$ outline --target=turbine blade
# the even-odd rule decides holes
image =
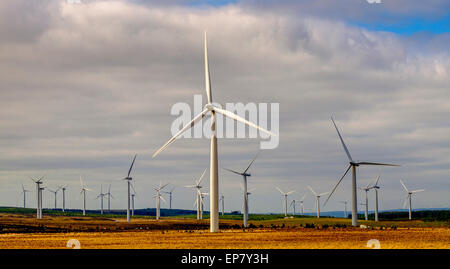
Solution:
[[[241,175],[243,174],[236,171],[230,169],[224,168],[223,169],[236,174]]]
[[[255,160],[258,156],[260,152],[259,150],[253,159],[248,166],[244,171],[243,173],[246,173],[249,169]]]
[[[208,111],[209,110],[205,109],[199,114],[190,122],[186,125],[178,132],[165,144],[153,154],[153,158],[155,157],[166,148],[171,144],[182,134],[193,126],[205,116]]]
[[[316,196],[317,196],[317,193],[311,188],[313,187],[308,186],[308,187],[312,193]]]
[[[307,193],[305,193],[301,199],[300,201],[303,201],[307,195]]]
[[[159,196],[160,199],[165,203],[166,203],[166,200],[162,197],[164,196]]]
[[[331,117],[331,119],[334,125],[340,139],[346,153],[350,162],[353,162],[352,158],[347,147],[346,146],[340,133],[334,121],[333,117]]]
[[[161,190],[165,187],[171,183],[167,183],[165,184],[159,188]]]
[[[408,197],[409,199],[409,194],[407,194],[404,199],[403,207],[404,209],[407,207]]]
[[[188,185],[183,187],[190,188],[194,188],[198,186],[195,185]]]
[[[330,192],[326,192],[319,194],[319,196],[322,196],[328,194]]]
[[[325,206],[332,195],[340,183],[346,175],[350,169],[351,167],[351,165],[349,165],[347,169],[343,175],[334,187],[330,193],[326,200],[323,204],[323,206]]]
[[[419,189],[421,190],[416,190],[410,192],[413,193],[422,192],[426,190],[423,189]]]
[[[204,176],[206,171],[207,171],[207,168],[206,168],[199,179],[198,179],[196,183],[196,187],[199,186]]]
[[[372,162],[359,162],[356,164],[361,165],[372,165],[387,166],[395,166],[397,167],[401,165],[393,164],[380,163]]]
[[[291,194],[295,192],[295,191],[296,190],[285,193],[288,195]]]
[[[268,134],[272,136],[276,136],[277,135],[273,133],[241,117],[231,112],[220,108],[214,107],[214,111],[215,111],[225,116],[241,122],[255,128]]]
[[[136,192],[134,187],[133,184],[130,183],[130,185],[135,195],[137,196],[137,192]]]
[[[276,187],[275,187],[282,195],[286,195],[285,194],[280,188]]]
[[[211,104],[212,102],[211,85],[210,78],[209,63],[208,59],[207,40],[207,34],[205,30],[204,35],[204,49],[205,77],[205,84],[206,92],[208,100],[208,103]]]
[[[380,176],[379,174],[374,185],[372,186],[378,186],[379,178],[380,180]]]
[[[137,156],[137,154],[135,154],[135,155],[132,162],[128,172],[128,177],[130,177],[130,174],[134,164],[135,160]]]
[[[410,192],[409,191],[403,181],[400,179],[400,182],[403,187],[406,191],[406,192]]]

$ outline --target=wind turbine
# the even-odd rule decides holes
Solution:
[[[318,194],[311,188],[313,187],[308,186],[308,187],[312,193],[313,193],[316,198],[316,206],[317,214],[317,218],[320,218],[320,197],[329,193],[329,192],[322,193]]]
[[[133,192],[131,195],[132,208],[131,215],[134,216],[135,206],[135,195],[137,198],[137,193],[134,188],[134,185],[132,184],[130,184],[131,188],[132,188]]]
[[[164,184],[163,186],[161,182],[160,183],[158,188],[154,188],[156,192],[156,195],[153,197],[156,198],[156,220],[159,220],[160,218],[160,199],[161,199],[165,202],[166,202],[164,198],[163,198],[161,194],[161,190],[169,184],[169,183]]]
[[[28,192],[32,192],[30,191],[25,189],[24,185],[22,183],[22,193],[20,194],[23,194],[23,208],[26,208],[26,193]]]
[[[80,195],[83,194],[83,216],[87,215],[86,214],[86,191],[91,191],[91,190],[87,188],[82,179],[80,175],[80,182],[81,188]]]
[[[301,208],[301,215],[305,214],[304,213],[304,200],[307,194],[306,192],[299,201]]]
[[[126,180],[127,182],[127,190],[128,194],[127,201],[127,222],[130,222],[130,197],[131,199],[130,190],[130,186],[132,178],[130,175],[132,169],[136,158],[137,157],[137,153],[134,157],[128,172],[127,178],[126,176],[123,180]]]
[[[48,191],[54,194],[54,208],[56,211],[57,207],[57,194],[59,190],[59,188],[55,189],[57,190],[52,190],[47,188]]]
[[[372,182],[373,181],[369,182],[365,188],[358,188],[361,190],[365,192],[365,203],[361,204],[364,205],[365,205],[365,219],[367,222],[368,218],[368,192],[373,188],[370,186]]]
[[[277,190],[283,195],[284,199],[284,206],[285,216],[287,216],[287,199],[288,195],[296,191],[290,191],[286,193],[281,190],[280,188],[276,187]]]
[[[225,198],[224,200],[224,195],[222,194],[219,200],[220,203],[221,201],[222,205],[222,215],[224,215],[224,202]]]
[[[375,221],[378,221],[378,190],[381,188],[378,185],[378,184],[380,177],[381,176],[378,176],[375,183],[371,188],[375,190]]]
[[[426,190],[422,189],[411,191],[409,191],[402,180],[400,180],[400,182],[407,193],[407,194],[404,201],[404,207],[406,207],[406,205],[408,202],[409,199],[409,220],[413,219],[412,218],[412,205],[411,198],[413,193],[422,192]]]
[[[331,116],[331,119],[336,130],[343,147],[345,151],[349,161],[349,165],[347,169],[344,174],[333,188],[324,204],[324,207],[328,201],[342,180],[352,167],[352,226],[358,226],[357,211],[357,194],[356,171],[356,167],[363,165],[367,165],[390,166],[400,166],[395,164],[390,164],[370,162],[366,162],[354,161],[351,156],[347,147],[344,142],[342,137],[335,123],[333,118]]]
[[[58,185],[57,187],[62,190],[62,212],[65,212],[65,192],[67,188],[68,185],[60,186]]]
[[[205,169],[200,178],[197,180],[195,185],[184,186],[188,188],[193,188],[197,189],[196,194],[196,201],[195,203],[197,207],[197,220],[201,219],[200,218],[200,201],[199,203],[200,196],[199,198],[200,189],[203,187],[200,185],[204,175],[207,169]]]
[[[44,186],[40,186],[39,189],[40,205],[39,203],[40,219],[42,219],[43,213],[43,190],[45,190],[45,187]]]
[[[296,213],[295,207],[296,203],[300,203],[300,201],[298,201],[294,199],[293,199],[290,204],[290,207],[293,207],[293,213],[294,217]]]
[[[113,195],[112,195],[110,191],[111,187],[111,184],[109,184],[108,190],[109,191],[105,194],[108,195],[108,212],[110,212],[110,198],[111,198],[115,199]]]
[[[243,176],[243,185],[242,183],[243,195],[244,199],[243,200],[243,212],[244,210],[243,219],[244,227],[248,227],[248,208],[247,181],[247,177],[251,177],[251,174],[247,172],[257,157],[259,153],[259,151],[247,167],[243,172],[238,172],[230,169],[224,168],[226,170],[236,174],[239,175]]]
[[[205,106],[204,110],[199,114],[197,115],[165,144],[153,154],[153,158],[156,156],[171,144],[182,134],[193,126],[209,114],[211,117],[211,133],[210,156],[210,232],[218,232],[219,228],[219,210],[218,201],[219,197],[218,168],[218,150],[217,145],[216,122],[216,113],[222,114],[222,115],[251,126],[270,135],[274,135],[274,134],[243,118],[229,111],[220,108],[214,105],[212,100],[210,76],[207,49],[207,42],[206,31],[204,37],[205,77],[206,95],[207,93],[208,102]]]
[[[344,204],[344,218],[347,218],[347,205],[348,201],[341,201],[339,202]]]
[[[37,180],[33,179],[35,178],[30,177],[31,180],[36,183],[37,204],[36,209],[36,217],[37,219],[41,219],[42,217],[41,200],[41,184],[43,184],[42,179],[45,177],[43,176]]]
[[[105,197],[106,193],[103,193],[102,186],[101,184],[101,190],[99,194],[95,199],[96,199],[100,198],[101,204],[101,215],[103,215],[103,207],[104,209],[103,205],[104,195]]]
[[[169,194],[169,209],[172,209],[172,195],[173,191],[175,188],[175,187],[174,185],[170,191],[166,191],[163,193]]]

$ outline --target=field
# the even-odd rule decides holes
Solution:
[[[243,230],[240,226],[242,221],[229,219],[220,220],[221,232],[212,234],[208,230],[209,224],[208,220],[197,221],[191,218],[164,218],[158,222],[152,218],[134,218],[131,223],[127,223],[123,217],[114,218],[59,216],[46,216],[41,220],[36,220],[32,214],[20,214],[0,213],[0,249],[27,249],[66,248],[66,244],[69,239],[77,239],[80,243],[82,248],[114,248],[177,249],[226,248],[247,249],[251,248],[262,249],[309,249],[313,248],[340,249],[366,248],[367,240],[377,239],[382,249],[410,249],[435,248],[450,249],[450,230],[448,222],[398,221],[391,221],[375,223],[362,221],[361,223],[370,227],[366,229],[350,227],[350,220],[335,218],[298,218],[259,220],[250,221],[253,228]]]

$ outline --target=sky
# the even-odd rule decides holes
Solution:
[[[426,189],[412,198],[415,208],[450,207],[450,103],[450,1],[383,0],[381,4],[370,4],[367,0],[323,1],[187,1],[81,1],[80,5],[60,0],[31,1],[21,0],[12,1],[0,0],[0,202],[0,206],[22,206],[21,184],[33,192],[27,194],[28,207],[35,207],[35,187],[29,177],[45,176],[44,184],[52,190],[57,185],[68,184],[66,205],[70,208],[81,208],[80,174],[90,190],[87,200],[88,209],[99,209],[100,203],[96,198],[102,185],[105,190],[111,183],[112,209],[126,208],[126,183],[121,179],[125,177],[134,154],[138,154],[132,176],[137,193],[136,208],[155,207],[154,188],[161,182],[174,185],[173,208],[194,209],[194,190],[183,187],[194,183],[209,164],[209,139],[180,139],[155,158],[151,155],[171,137],[170,127],[177,116],[171,115],[172,106],[181,101],[193,106],[194,95],[202,94],[206,103],[203,55],[203,31],[208,31],[208,46],[213,96],[217,103],[279,103],[279,147],[262,151],[250,170],[249,189],[254,189],[249,199],[250,213],[283,211],[282,197],[275,188],[297,191],[288,199],[298,199],[306,193],[305,211],[314,212],[314,200],[307,185],[319,192],[330,191],[349,163],[330,119],[333,115],[354,160],[399,163],[401,167],[359,167],[358,186],[363,187],[380,174],[380,206],[381,210],[401,208],[405,194],[398,180],[403,180],[410,189]],[[219,167],[240,170],[245,168],[259,149],[261,139],[241,138],[219,138]],[[219,175],[220,193],[224,195],[226,211],[242,209],[241,178],[220,168]],[[322,211],[342,210],[341,200],[350,200],[350,175],[348,175]],[[52,207],[54,202],[51,192],[44,192],[44,207]],[[369,208],[373,209],[374,193],[369,193]],[[203,181],[205,191],[209,190],[208,178]],[[358,192],[360,203],[364,193]]]

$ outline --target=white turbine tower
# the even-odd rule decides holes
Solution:
[[[82,193],[83,197],[83,216],[87,215],[86,214],[86,191],[91,191],[91,190],[87,188],[82,179],[80,175],[80,183],[81,187],[80,196]]]
[[[225,199],[223,193],[220,197],[219,202],[223,203],[222,204],[222,215],[224,215],[224,205],[225,201],[224,203]]]
[[[43,186],[39,187],[39,189],[40,203],[39,207],[40,209],[39,208],[40,212],[40,219],[42,219],[43,213],[43,191],[46,189],[44,188],[46,187]]]
[[[317,214],[317,218],[320,218],[320,197],[329,193],[329,192],[322,193],[318,194],[311,188],[313,187],[308,186],[308,187],[312,193],[313,193],[316,198],[316,206]]]
[[[200,196],[199,198],[200,189],[203,187],[200,185],[203,178],[207,169],[205,169],[200,178],[197,180],[195,185],[191,185],[187,186],[184,187],[191,188],[195,188],[196,190],[196,200],[194,205],[196,205],[197,209],[197,220],[201,219],[200,216],[200,209],[201,203],[199,202]]]
[[[301,202],[299,201],[298,201],[294,199],[293,199],[290,204],[290,207],[294,208],[293,209],[293,216],[297,215],[296,214],[296,204]]]
[[[166,191],[162,193],[170,194],[169,195],[169,209],[172,209],[172,195],[175,188],[175,186],[173,186],[170,191]]]
[[[59,184],[57,187],[62,190],[62,212],[65,212],[65,191],[67,190],[67,186],[69,185],[60,186]]]
[[[37,180],[33,179],[35,178],[30,177],[31,180],[36,183],[36,190],[37,200],[36,213],[36,217],[37,219],[41,219],[42,217],[42,211],[41,204],[42,206],[41,199],[42,198],[41,191],[41,184],[43,184],[42,179],[45,177],[43,176]]]
[[[111,189],[111,184],[109,184],[108,190],[109,191],[105,194],[108,195],[108,212],[112,211],[111,210],[110,203],[110,198],[111,198],[115,199],[113,195],[112,195],[110,191]]]
[[[413,219],[412,218],[412,203],[411,201],[413,192],[414,193],[426,191],[423,189],[411,191],[408,190],[406,186],[402,180],[400,180],[400,182],[405,190],[407,194],[404,200],[404,209],[409,200],[409,220]]]
[[[243,221],[244,227],[248,227],[248,203],[247,198],[248,200],[247,189],[247,177],[251,177],[251,174],[247,172],[257,157],[259,153],[259,151],[247,167],[243,172],[238,172],[230,169],[224,168],[226,170],[230,172],[234,173],[243,177],[243,182],[242,186],[243,192]]]
[[[154,188],[156,192],[156,195],[153,197],[156,198],[156,220],[159,220],[160,218],[160,202],[161,198],[164,202],[166,202],[164,198],[163,198],[161,194],[161,190],[168,185],[170,184],[168,183],[164,184],[163,186],[161,182],[160,183],[158,188]]]
[[[304,213],[304,200],[307,194],[305,193],[299,201],[301,210],[301,212],[300,210],[302,216]]]
[[[130,176],[135,160],[137,156],[137,153],[134,157],[128,172],[127,177],[126,177],[122,179],[127,181],[127,190],[128,194],[127,199],[127,222],[130,222],[130,201],[131,197],[130,188],[132,177]]]
[[[348,201],[341,201],[339,202],[344,204],[344,218],[347,218],[347,205]]]
[[[175,141],[182,134],[204,118],[208,113],[211,117],[211,133],[210,156],[210,232],[218,232],[219,228],[219,208],[218,204],[219,196],[218,169],[218,152],[217,145],[216,122],[216,113],[222,114],[224,116],[236,120],[260,130],[270,135],[275,135],[270,132],[229,111],[220,108],[214,105],[212,100],[210,76],[208,59],[206,31],[204,37],[205,74],[205,83],[208,102],[202,112],[194,117],[192,121],[186,125],[158,150],[154,153],[153,157],[157,156],[162,151]]]
[[[101,198],[100,199],[101,205],[100,209],[101,207],[101,215],[103,215],[104,209],[103,211],[104,206],[103,205],[104,197],[106,194],[107,193],[103,193],[103,189],[101,184],[101,190],[97,197],[95,199]]]
[[[28,192],[32,192],[30,191],[25,189],[24,185],[22,183],[22,193],[20,194],[23,194],[23,208],[26,208],[26,193]]]
[[[378,207],[379,209],[378,202],[378,191],[380,188],[378,185],[378,184],[380,177],[381,176],[378,176],[375,183],[374,184],[374,185],[370,188],[375,190],[375,221],[378,221]]]
[[[132,205],[131,211],[131,215],[134,216],[135,208],[135,197],[137,197],[137,192],[136,192],[133,184],[131,183],[130,182],[130,186],[132,189],[133,193],[131,195],[131,207]]]
[[[365,203],[362,203],[362,205],[365,205],[365,219],[367,222],[368,218],[368,192],[372,189],[371,185],[372,181],[370,181],[365,188],[358,188],[361,190],[365,192]]]
[[[287,216],[287,199],[288,195],[293,193],[296,191],[290,191],[286,193],[281,190],[280,188],[276,187],[277,190],[283,195],[284,199],[284,208],[285,216]]]
[[[327,199],[324,204],[324,207],[328,201],[342,180],[352,167],[352,226],[358,226],[357,211],[357,192],[356,171],[356,167],[363,165],[367,165],[390,166],[398,166],[400,165],[382,163],[354,161],[351,156],[347,147],[344,142],[342,137],[335,123],[333,118],[331,116],[331,119],[336,130],[342,145],[345,151],[349,161],[349,165],[343,176],[339,180],[330,193]]]

